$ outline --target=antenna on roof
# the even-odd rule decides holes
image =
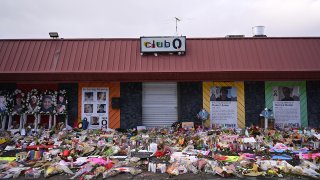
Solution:
[[[180,18],[176,17],[174,17],[176,22],[176,27],[175,25],[176,31],[176,36],[178,36],[178,22],[182,21],[181,20]]]

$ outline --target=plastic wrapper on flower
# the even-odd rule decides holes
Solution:
[[[91,164],[95,165],[99,165],[103,166],[107,165],[110,161],[108,161],[102,158],[90,158],[86,161],[91,162]]]
[[[89,164],[84,164],[86,165],[82,166],[80,170],[76,172],[74,176],[69,179],[74,179],[83,174],[89,172],[93,169],[93,167],[91,163],[87,163]]]
[[[59,168],[57,164],[53,164],[50,166],[45,170],[44,177],[46,177],[46,178],[57,174],[62,173],[63,170]]]
[[[110,169],[106,171],[103,173],[103,179],[104,179],[115,176],[120,173],[120,172],[114,169]]]
[[[197,166],[198,170],[203,170],[205,166],[207,163],[206,159],[199,159],[197,162]]]
[[[173,175],[177,175],[175,176],[179,175],[178,165],[174,163],[175,164],[170,165],[167,169],[167,173]]]
[[[190,164],[186,164],[188,165],[186,166],[189,172],[192,172],[194,174],[198,174],[199,172],[197,168],[191,163],[188,163]]]
[[[102,173],[106,171],[106,167],[102,166],[98,167],[94,170],[94,176],[97,177],[101,174],[104,174]]]
[[[32,168],[32,169],[27,170],[25,173],[25,179],[38,179],[41,175],[42,170],[41,172],[41,170]]]

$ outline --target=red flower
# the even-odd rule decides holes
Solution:
[[[155,153],[156,157],[163,157],[164,156],[164,152],[162,151],[156,151],[156,155]]]

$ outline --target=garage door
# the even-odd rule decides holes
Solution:
[[[177,83],[173,83],[143,83],[143,87],[142,110],[142,121],[144,126],[151,127],[156,127],[171,126],[173,122],[177,122],[178,117],[177,112]]]

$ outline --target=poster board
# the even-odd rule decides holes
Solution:
[[[300,110],[300,95],[299,86],[275,86],[271,89],[273,89],[273,110],[275,121],[275,127],[279,128],[292,127],[296,128],[300,127],[301,123]]]
[[[108,128],[108,119],[109,119],[108,115],[109,93],[109,88],[103,87],[83,87],[82,90],[82,110],[81,108],[82,119],[86,118],[88,120],[89,124],[88,128],[91,129],[100,129],[103,127]]]
[[[211,122],[212,126],[217,127],[217,126],[231,128],[236,128],[238,127],[237,118],[237,88],[234,86],[212,86],[210,89],[210,102]]]

